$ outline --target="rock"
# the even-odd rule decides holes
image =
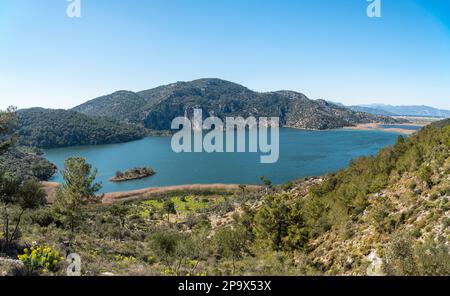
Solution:
[[[23,263],[19,260],[17,260],[8,258],[0,257],[0,263],[15,265],[21,265],[22,267]]]
[[[368,255],[367,259],[372,263],[368,266],[367,271],[367,275],[370,276],[381,276],[385,275],[382,270],[382,265],[383,261],[382,260],[378,255],[375,249]]]

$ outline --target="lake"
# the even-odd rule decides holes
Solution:
[[[407,125],[379,125],[379,128],[390,129],[399,129],[410,130],[417,131],[423,128],[423,126]]]
[[[279,184],[299,178],[310,176],[317,176],[346,167],[351,160],[359,156],[376,154],[381,148],[395,143],[399,134],[394,132],[376,131],[365,131],[345,129],[325,131],[308,131],[282,128],[280,132],[280,154],[279,161],[274,164],[260,164],[260,153],[174,153],[171,148],[171,137],[151,137],[128,143],[108,145],[75,147],[45,150],[45,157],[62,169],[65,158],[73,156],[80,156],[85,158],[93,167],[98,169],[97,180],[103,183],[102,192],[115,192],[152,187],[173,185],[192,184],[224,183],[229,184],[260,184],[259,176],[264,176],[269,179],[275,184]],[[112,183],[107,180],[114,175],[117,170],[123,171],[131,168],[149,166],[156,170],[156,175],[148,178],[121,183]],[[63,177],[58,173],[51,181],[61,182]]]

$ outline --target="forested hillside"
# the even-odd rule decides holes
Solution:
[[[272,249],[289,251],[300,250],[305,253],[313,266],[328,274],[379,274],[408,275],[450,274],[450,257],[448,245],[450,231],[450,119],[431,125],[407,139],[400,137],[395,146],[384,149],[375,157],[364,157],[356,160],[346,169],[321,179],[306,191],[302,191],[305,186],[301,183],[288,190],[265,197],[263,205],[255,213],[253,232],[261,241],[269,241]]]
[[[26,147],[12,147],[0,156],[0,171],[4,172],[9,175],[20,180],[35,178],[43,181],[47,180],[55,174],[57,169],[55,165],[51,163],[43,157],[38,149],[33,149]]]
[[[89,101],[72,109],[90,116],[103,116],[114,118],[141,125],[147,128],[158,130],[170,130],[172,120],[177,116],[192,115],[192,108],[202,108],[205,117],[214,115],[224,119],[229,116],[234,117],[238,116],[249,117],[273,116],[280,117],[281,126],[305,129],[331,129],[354,125],[360,123],[380,122],[387,123],[397,123],[401,121],[388,117],[353,111],[345,107],[332,104],[322,100],[310,100],[303,94],[291,91],[282,91],[261,93],[253,91],[238,84],[218,79],[200,79],[189,82],[179,82],[136,93],[125,91],[121,91]]]
[[[12,129],[16,118],[16,109],[11,107],[4,111],[0,110],[0,175],[4,175],[11,178],[21,181],[32,179],[43,180],[49,179],[56,171],[56,167],[51,163],[42,157],[39,149],[34,148],[20,147],[16,146],[17,136]]]
[[[124,123],[111,119],[97,117],[93,118],[73,111],[32,108],[33,109],[18,110],[15,128],[18,138],[19,145],[43,148],[54,148],[70,146],[89,145],[108,144],[126,142],[142,138],[149,132],[141,127]]]

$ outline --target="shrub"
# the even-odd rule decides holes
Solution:
[[[430,200],[432,201],[436,201],[439,197],[439,193],[437,192],[432,192],[429,197]]]
[[[24,264],[25,270],[27,274],[32,274],[40,271],[44,273],[49,272],[57,272],[59,263],[65,259],[60,256],[58,251],[54,250],[47,246],[36,246],[29,248],[25,248],[22,255],[18,255],[18,259]]]
[[[406,235],[400,235],[395,237],[388,246],[385,252],[384,265],[384,270],[387,275],[401,276],[408,275],[413,275],[417,274],[417,264],[414,257],[413,242],[412,238]]]
[[[186,224],[189,229],[191,229],[197,224],[199,220],[197,216],[191,213],[189,213],[186,218]]]
[[[214,237],[214,240],[218,254],[222,257],[228,258],[232,258],[233,270],[233,274],[236,268],[235,261],[240,258],[245,251],[246,250],[247,234],[246,230],[242,227],[231,228],[227,227],[220,227],[217,231]]]
[[[419,242],[408,235],[404,234],[395,238],[387,247],[384,263],[384,270],[389,275],[419,275],[423,276],[438,275],[448,275],[450,272],[450,255],[449,248],[445,243],[445,239],[441,237],[436,238],[429,238],[423,242]]]
[[[422,234],[420,229],[416,228],[412,231],[411,235],[415,238],[417,239],[421,237]]]
[[[48,209],[42,208],[43,209],[38,209],[33,211],[30,215],[30,216],[32,223],[37,224],[42,227],[47,227],[51,224],[55,222],[54,218],[52,214]]]
[[[211,206],[210,210],[215,213],[221,214],[225,214],[231,212],[235,209],[233,202],[229,199],[227,198],[226,197],[224,201],[212,206]]]
[[[441,242],[438,240],[429,239],[415,248],[415,256],[418,268],[418,274],[424,276],[432,276],[430,275],[438,276],[448,276],[450,273],[450,257],[449,248],[446,244]]]
[[[430,188],[432,184],[432,182],[431,178],[433,173],[430,167],[426,165],[422,165],[418,171],[418,177],[426,184],[428,188]]]
[[[280,186],[281,190],[286,191],[290,190],[294,187],[294,183],[291,181],[289,182],[287,182],[283,184]]]
[[[446,228],[450,228],[450,218],[444,218],[444,227]]]
[[[309,237],[310,229],[305,225],[305,221],[302,210],[302,201],[295,199],[290,199],[288,194],[266,195],[263,206],[255,213],[253,224],[254,223],[253,231],[257,239],[273,249],[277,251],[282,250],[294,250],[304,247]]]

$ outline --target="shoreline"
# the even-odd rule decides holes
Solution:
[[[121,192],[108,192],[97,195],[102,197],[102,203],[105,204],[150,198],[163,194],[172,193],[179,191],[190,192],[200,192],[204,191],[221,192],[236,192],[241,191],[240,184],[224,184],[219,183],[215,184],[190,184],[150,187],[139,189],[129,190]],[[354,130],[377,131],[394,132],[407,135],[415,134],[417,130],[397,128],[385,128],[381,127],[385,123],[369,123],[365,124],[359,124],[355,126],[344,127],[341,129]],[[43,189],[47,196],[48,203],[52,203],[56,196],[56,192],[60,185],[58,182],[42,181]],[[430,123],[418,122],[411,122],[413,123],[395,124],[397,126],[420,126],[424,127]],[[260,190],[264,186],[258,185],[245,185],[247,190],[253,191]],[[284,127],[286,128],[299,130],[298,128]]]
[[[358,124],[354,126],[347,126],[335,128],[318,129],[314,128],[300,128],[293,126],[279,126],[280,129],[289,129],[303,131],[330,131],[342,129],[369,130],[380,130],[393,131],[400,130],[410,134],[412,130],[398,129],[392,128],[388,129],[384,129],[377,126],[382,125],[387,125],[410,126],[425,126],[430,124],[435,121],[425,120],[429,118],[418,118],[423,120],[419,122],[404,123],[400,124],[370,123],[362,124]],[[169,130],[161,130],[159,134],[148,134],[141,138],[136,139],[122,142],[99,144],[94,144],[78,145],[66,146],[47,148],[37,148],[43,151],[44,158],[45,156],[45,151],[50,150],[56,150],[70,148],[78,148],[97,147],[117,145],[124,144],[141,141],[147,138],[165,138],[173,136],[173,132]],[[411,119],[412,117],[405,116],[400,118],[407,118]],[[445,118],[435,119],[440,120]]]
[[[417,132],[417,130],[404,129],[400,128],[384,128],[380,126],[383,125],[387,125],[389,124],[377,123],[369,123],[365,124],[359,124],[355,126],[349,127],[344,127],[344,129],[357,130],[376,131],[395,132],[403,134],[409,135],[413,134]],[[395,124],[395,126],[406,126],[404,127],[413,126],[419,126],[424,127],[428,125],[429,124],[421,123],[406,123],[404,124]]]
[[[188,193],[199,193],[207,191],[224,193],[222,192],[232,193],[241,191],[240,184],[188,184],[184,185],[177,185],[169,186],[151,187],[140,189],[121,192],[112,192],[104,193],[99,195],[102,199],[101,204],[112,204],[116,202],[122,202],[138,200],[142,199],[142,200],[161,195],[162,194],[175,193],[181,191]],[[56,197],[56,192],[60,185],[60,183],[54,182],[41,182],[43,189],[47,195],[47,202],[52,203]],[[264,186],[256,185],[245,185],[246,190],[253,191],[261,190]]]

